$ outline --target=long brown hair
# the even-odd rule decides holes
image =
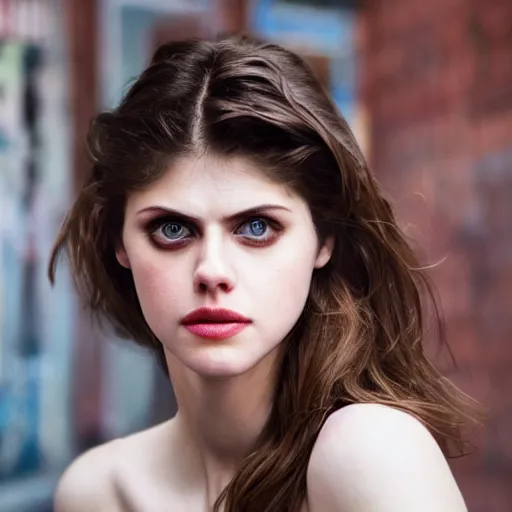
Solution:
[[[328,414],[350,403],[383,403],[407,411],[428,427],[447,454],[451,445],[461,448],[463,425],[470,415],[470,401],[436,370],[424,354],[423,343],[426,334],[425,305],[436,304],[427,278],[396,221],[391,207],[367,166],[350,129],[308,67],[298,56],[276,45],[244,37],[222,37],[212,41],[194,40],[160,46],[150,63],[115,110],[98,115],[91,127],[89,144],[93,169],[69,214],[56,241],[49,268],[50,280],[54,279],[57,256],[66,250],[77,286],[91,309],[109,320],[128,337],[158,351],[161,346],[142,316],[130,271],[118,265],[114,249],[122,227],[126,195],[156,180],[175,158],[204,151],[225,156],[244,155],[255,162],[277,182],[290,186],[307,201],[320,239],[334,235],[335,249],[329,265],[315,272],[307,305],[287,341],[271,413],[258,441],[216,503],[216,510],[255,512],[298,511],[305,497],[307,465],[315,440]],[[437,309],[428,308],[440,326]]]

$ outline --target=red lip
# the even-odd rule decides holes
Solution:
[[[220,308],[202,307],[204,308],[199,308],[189,313],[183,318],[181,323],[185,325],[207,323],[251,323],[251,320],[236,312],[231,310]]]
[[[181,322],[187,330],[200,337],[212,340],[224,340],[232,337],[244,330],[251,322],[251,320],[238,313],[230,310],[219,308],[200,308],[193,311],[184,317]]]

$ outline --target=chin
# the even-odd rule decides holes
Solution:
[[[200,377],[211,379],[225,379],[237,377],[260,370],[264,373],[268,372],[270,368],[274,366],[274,361],[278,355],[281,343],[273,340],[257,341],[252,337],[239,336],[235,338],[221,341],[208,341],[188,336],[175,338],[167,344],[163,342],[167,353],[171,358],[167,364],[184,368]]]
[[[205,378],[215,378],[222,379],[240,376],[250,371],[257,366],[261,359],[256,360],[245,357],[240,357],[240,354],[228,354],[229,350],[225,350],[213,347],[188,361],[183,361],[189,369],[198,375]]]

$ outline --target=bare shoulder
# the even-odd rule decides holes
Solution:
[[[58,484],[54,499],[55,512],[89,512],[93,510],[99,512],[105,511],[113,512],[131,509],[123,483],[130,476],[126,474],[134,468],[141,468],[140,481],[144,477],[146,466],[151,463],[148,459],[148,454],[155,454],[154,446],[165,430],[167,425],[163,424],[126,437],[114,440],[89,450],[81,455],[73,461],[63,474]]]
[[[430,432],[413,416],[393,408],[375,404],[353,404],[333,413],[327,420],[318,437],[311,456],[307,475],[309,509],[313,512],[320,510],[324,512],[364,512],[368,511],[419,512],[466,512],[466,506],[444,455]]]
[[[118,441],[112,441],[103,445],[94,448],[84,453],[74,460],[61,477],[55,495],[55,512],[84,512],[94,510],[106,510],[116,511],[114,483],[115,461],[117,457]]]

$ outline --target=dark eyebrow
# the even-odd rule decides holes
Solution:
[[[291,210],[281,205],[265,204],[243,210],[229,216],[223,220],[230,222],[243,218],[261,215],[274,210],[291,212]],[[151,206],[142,209],[137,212],[137,215],[150,212],[163,214],[181,219],[198,224],[202,221],[198,218],[177,210],[163,206]]]

